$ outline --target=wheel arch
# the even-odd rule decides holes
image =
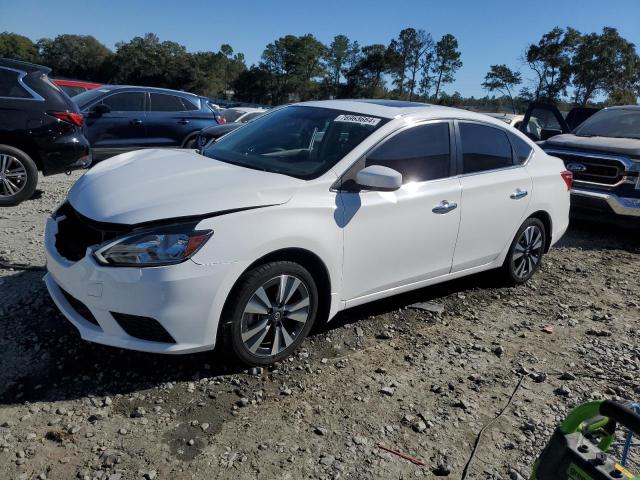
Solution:
[[[552,219],[549,213],[543,210],[539,210],[529,215],[528,219],[529,218],[536,218],[540,220],[543,224],[545,228],[545,253],[547,253],[550,249],[552,238],[552,228],[553,226]]]
[[[187,134],[181,145],[182,148],[186,148],[186,146],[190,140],[194,139],[197,137],[201,130],[196,130]]]

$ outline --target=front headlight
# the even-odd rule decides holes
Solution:
[[[172,225],[134,232],[107,242],[99,246],[93,254],[100,264],[106,265],[129,266],[154,266],[167,265],[179,263],[189,258],[199,250],[212,234],[213,230],[195,230],[195,223]]]

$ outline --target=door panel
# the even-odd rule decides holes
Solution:
[[[446,178],[427,182],[405,184],[396,192],[340,192],[339,198],[344,234],[343,300],[347,300],[450,273],[460,218],[461,187],[458,178]],[[459,206],[444,213],[431,211],[444,200]]]
[[[538,102],[534,102],[530,104],[522,122],[518,128],[530,138],[535,141],[545,140],[555,135],[569,133],[570,129],[562,115],[554,105]]]
[[[531,195],[532,181],[526,167],[514,167],[502,170],[466,175],[461,177],[462,199],[460,230],[455,251],[452,271],[455,272],[493,262],[511,241],[514,234],[524,219]]]
[[[144,92],[123,92],[107,96],[99,102],[110,107],[111,111],[99,115],[89,112],[86,116],[86,126],[87,136],[93,148],[97,149],[106,148],[146,147],[146,127],[145,123],[146,117],[144,103]]]

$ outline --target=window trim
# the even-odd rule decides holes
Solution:
[[[399,134],[409,129],[431,124],[442,123],[448,124],[449,130],[449,140],[450,150],[449,154],[450,174],[448,177],[422,181],[413,183],[420,184],[449,180],[458,176],[457,169],[457,150],[456,135],[454,129],[454,119],[446,119],[431,119],[419,120],[414,123],[403,125],[394,131],[390,132],[369,148],[350,165],[346,168],[336,181],[331,186],[330,191],[341,192],[355,192],[364,193],[366,190],[355,190],[347,188],[343,188],[343,182],[347,181],[357,174],[354,169],[362,170],[369,154],[380,146]]]
[[[20,86],[32,97],[30,98],[20,97],[0,96],[0,99],[7,100],[13,100],[42,101],[44,103],[45,99],[25,83],[23,79],[27,76],[27,72],[21,70],[3,66],[0,66],[0,69],[11,71],[17,73],[17,81]]]
[[[456,163],[457,167],[457,176],[461,178],[478,175],[503,171],[512,169],[525,167],[529,162],[533,155],[533,147],[527,161],[521,164],[516,161],[517,157],[513,144],[510,139],[508,130],[497,125],[491,123],[473,119],[457,119],[454,121],[455,125],[455,130],[456,142],[459,147],[457,150],[457,159]],[[511,151],[511,165],[509,166],[475,172],[463,173],[463,163],[462,140],[460,129],[460,123],[465,123],[476,124],[488,127],[490,127],[503,132],[507,138]]]

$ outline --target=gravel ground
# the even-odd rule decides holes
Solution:
[[[484,432],[468,478],[496,479],[527,478],[537,454],[570,407],[592,398],[640,399],[640,348],[638,328],[640,309],[640,248],[636,231],[582,224],[573,226],[562,241],[546,258],[542,269],[527,286],[506,289],[490,274],[481,274],[345,311],[328,325],[318,328],[295,356],[269,369],[244,371],[219,352],[169,358],[86,344],[56,310],[41,281],[43,271],[0,269],[0,478],[107,479],[267,478],[282,479],[319,478],[460,478],[479,431],[503,409],[523,377],[510,405]],[[35,198],[14,208],[0,210],[0,261],[43,266],[42,231],[45,218],[63,198],[77,175],[43,178]],[[378,447],[391,447],[425,462],[422,467]],[[541,330],[547,324],[554,325],[553,334]]]

